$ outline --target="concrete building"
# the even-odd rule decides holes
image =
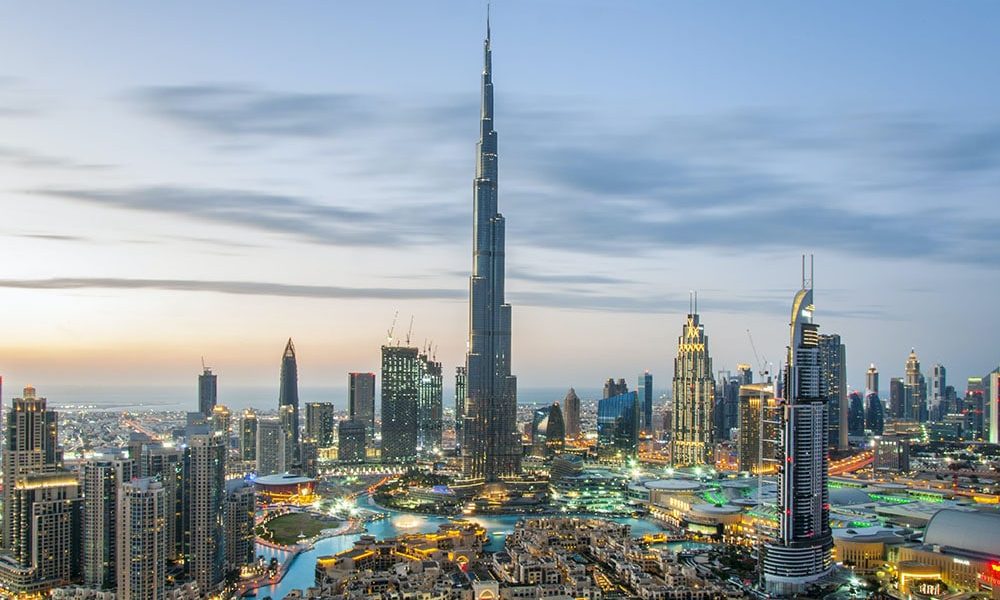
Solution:
[[[337,457],[339,461],[350,463],[361,463],[365,461],[367,450],[366,444],[367,440],[366,430],[367,426],[365,422],[354,420],[343,420],[338,423],[338,450]]]
[[[367,437],[369,444],[375,437],[375,373],[366,372],[352,372],[348,374],[349,382],[348,407],[350,419],[366,423]]]
[[[282,425],[278,419],[264,417],[258,420],[257,427],[256,453],[257,459],[257,476],[285,473],[288,468],[286,458],[286,438]]]
[[[334,444],[335,420],[334,404],[327,402],[308,402],[306,406],[306,438],[312,441],[320,448],[331,448]]]
[[[420,370],[417,347],[387,345],[382,347],[381,396],[382,462],[410,462],[416,460],[418,441],[418,411]]]
[[[118,583],[116,572],[118,562],[116,557],[118,538],[119,515],[118,511],[119,487],[133,479],[135,462],[130,459],[99,459],[85,462],[81,469],[84,514],[83,523],[83,575],[84,585],[98,589],[113,589]]]
[[[226,449],[220,436],[206,433],[190,436],[184,456],[184,565],[188,576],[197,581],[200,589],[207,593],[215,589],[222,581],[224,574],[224,515]]]
[[[162,484],[150,478],[136,478],[122,484],[118,492],[118,526],[116,534],[116,576],[117,600],[161,600],[165,598],[166,575],[168,555],[168,542],[166,534],[166,525],[171,513],[172,502]]]
[[[673,394],[673,434],[671,446],[671,461],[674,466],[705,465],[713,464],[713,407],[715,391],[715,382],[712,375],[712,365],[708,347],[708,339],[696,309],[696,304],[692,302],[692,308],[688,315],[678,342],[677,353],[674,363]]]

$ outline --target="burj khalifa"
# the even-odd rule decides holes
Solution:
[[[504,300],[505,260],[505,219],[498,211],[498,143],[493,121],[494,107],[489,19],[484,44],[484,67],[481,86],[481,128],[477,151],[476,175],[473,186],[473,263],[470,281],[469,330],[467,361],[467,400],[462,449],[464,475],[471,479],[481,479],[488,483],[498,482],[521,473],[522,442],[516,426],[516,377],[511,374],[511,306]]]

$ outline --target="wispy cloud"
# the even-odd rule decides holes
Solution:
[[[9,146],[0,146],[0,162],[4,162],[25,168],[84,170],[88,171],[109,169],[112,165],[82,162],[67,158],[37,152],[29,149]]]

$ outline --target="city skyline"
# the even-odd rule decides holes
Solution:
[[[984,4],[945,13],[921,3],[910,13],[865,8],[871,23],[853,25],[857,48],[843,49],[820,26],[822,15],[800,8],[782,14],[816,63],[784,56],[766,36],[792,37],[766,22],[770,4],[744,23],[710,8],[662,7],[645,2],[612,12],[599,3],[541,6],[513,2],[493,7],[505,60],[495,76],[503,82],[505,206],[512,220],[508,292],[515,305],[513,366],[525,387],[586,387],[597,364],[607,375],[648,370],[661,382],[669,380],[673,330],[689,289],[699,289],[717,369],[753,360],[746,328],[772,362],[782,354],[786,298],[800,251],[815,251],[823,274],[824,330],[839,332],[848,348],[848,388],[863,389],[862,371],[873,361],[886,378],[902,375],[908,348],[916,348],[924,364],[944,364],[958,385],[997,366],[979,330],[997,326],[988,304],[996,255],[990,218],[979,213],[999,170],[985,90],[1000,86],[986,59],[997,40],[984,38]],[[327,7],[296,44],[282,46],[296,27],[277,23],[263,39],[246,34],[269,10],[255,7],[232,21],[232,49],[214,45],[225,8],[208,8],[183,49],[168,33],[178,31],[186,10],[162,8],[156,17],[126,9],[54,19],[44,8],[23,8],[0,29],[17,55],[0,78],[0,120],[11,135],[0,150],[0,167],[9,182],[0,194],[10,216],[0,241],[17,258],[0,277],[0,292],[10,313],[0,354],[9,393],[26,385],[116,382],[185,385],[205,355],[226,385],[274,385],[274,345],[292,336],[300,344],[303,382],[343,386],[346,371],[377,370],[379,344],[395,310],[416,316],[417,340],[433,339],[447,373],[463,362],[469,167],[477,102],[469,91],[478,68],[473,59],[486,6],[468,3],[427,12],[405,4],[368,39],[349,34],[349,23],[374,17],[362,6]],[[616,49],[602,56],[569,41],[594,30],[599,15]],[[615,23],[667,40],[645,55],[615,32]],[[819,220],[830,229],[822,236],[798,237],[780,224],[783,216]],[[882,49],[879,24],[890,18],[914,29]],[[420,74],[398,69],[404,31],[432,34],[407,38],[407,58]],[[806,198],[814,213],[803,216],[787,205],[792,196]],[[957,305],[980,320],[939,318]],[[96,39],[101,16],[121,35]],[[580,349],[586,362],[558,351],[567,344]],[[935,29],[930,16],[966,26]],[[40,53],[34,44],[54,36],[59,42]],[[654,126],[661,149],[639,132]],[[895,63],[904,57],[921,66],[920,73]],[[856,157],[886,155],[874,168]],[[383,142],[402,142],[408,161]],[[773,85],[779,71],[798,85]],[[54,35],[29,36],[43,25]],[[166,52],[177,61],[153,61]]]

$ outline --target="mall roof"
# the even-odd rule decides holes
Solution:
[[[937,512],[930,520],[925,531],[924,544],[944,546],[989,556],[995,559],[1000,559],[1000,513],[981,511],[964,511],[944,509]]]
[[[282,474],[274,474],[263,476],[258,476],[253,482],[260,485],[294,485],[315,482],[315,479],[298,475],[284,473]]]

